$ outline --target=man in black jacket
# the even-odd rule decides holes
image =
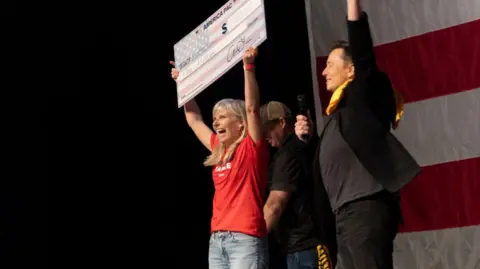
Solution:
[[[294,131],[294,118],[289,108],[282,103],[273,101],[261,107],[260,111],[261,117],[269,144],[278,150],[271,160],[269,170],[269,195],[264,208],[264,216],[269,232],[273,231],[274,237],[280,246],[281,254],[286,256],[288,269],[307,269],[312,268],[333,269],[336,259],[334,217],[330,208],[328,198],[324,195],[324,201],[316,201],[324,207],[319,212],[317,218],[312,210],[314,186],[311,175],[311,154],[305,144],[296,137]]]
[[[398,194],[399,190],[419,174],[420,168],[413,158],[389,131],[397,126],[401,110],[397,103],[396,95],[386,74],[378,70],[373,49],[373,44],[369,28],[367,14],[360,9],[359,0],[347,0],[347,21],[349,42],[337,42],[329,54],[326,67],[322,74],[326,79],[327,90],[334,92],[326,112],[327,116],[320,137],[311,136],[313,129],[307,118],[301,115],[297,116],[295,131],[297,136],[317,149],[313,166],[314,177],[318,183],[322,181],[336,218],[338,251],[340,268],[351,269],[393,269],[393,242],[398,230],[398,226],[401,221]],[[305,141],[305,135],[310,137]]]

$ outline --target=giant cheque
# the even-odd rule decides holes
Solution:
[[[242,59],[242,55],[245,48],[249,46],[259,46],[267,37],[265,16],[263,0],[230,0],[211,16],[202,24],[174,45],[174,56],[179,75],[177,79],[177,91],[178,107],[182,107],[187,102],[193,98],[210,85],[229,70]]]

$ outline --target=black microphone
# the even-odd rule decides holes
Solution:
[[[299,110],[299,114],[305,116],[307,119],[308,120],[309,115],[309,111],[305,96],[306,95],[299,95],[298,94],[297,99]],[[302,135],[302,137],[306,142],[308,139],[308,135]]]
[[[299,114],[304,116],[308,118],[308,107],[306,101],[306,99],[304,95],[298,95],[297,98],[299,110]]]

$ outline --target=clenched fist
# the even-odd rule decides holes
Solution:
[[[295,129],[295,133],[300,140],[306,143],[308,138],[312,135],[313,127],[313,123],[306,117],[302,115],[297,115],[296,118]]]
[[[179,71],[175,68],[175,62],[171,61],[170,60],[170,64],[174,67],[171,70],[171,75],[174,80],[176,80],[177,79],[179,75]]]
[[[243,65],[250,64],[254,63],[255,59],[256,55],[257,57],[258,51],[256,47],[249,46],[244,52],[243,57]]]

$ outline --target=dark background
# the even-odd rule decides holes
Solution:
[[[118,266],[148,266],[158,268],[207,268],[208,243],[213,191],[210,169],[201,164],[208,153],[197,140],[185,122],[183,109],[177,109],[175,84],[171,78],[169,60],[173,60],[173,45],[224,4],[226,0],[171,2],[85,2],[61,6],[61,18],[53,24],[55,45],[50,48],[55,56],[55,74],[44,78],[49,89],[46,94],[36,96],[34,102],[40,108],[32,113],[39,124],[33,144],[38,145],[32,188],[26,193],[22,184],[16,184],[16,190],[3,197],[1,246],[4,268],[15,268],[25,263],[32,263],[36,268]],[[287,1],[265,0],[268,40],[260,46],[257,61],[257,74],[263,103],[272,100],[284,101],[293,111],[297,111],[296,98],[297,94],[305,94],[313,109],[313,95],[304,1]],[[243,67],[240,63],[197,97],[207,123],[211,125],[211,110],[215,102],[226,97],[243,98]],[[20,212],[25,208],[34,214],[25,218]],[[39,177],[48,174],[48,181]]]

